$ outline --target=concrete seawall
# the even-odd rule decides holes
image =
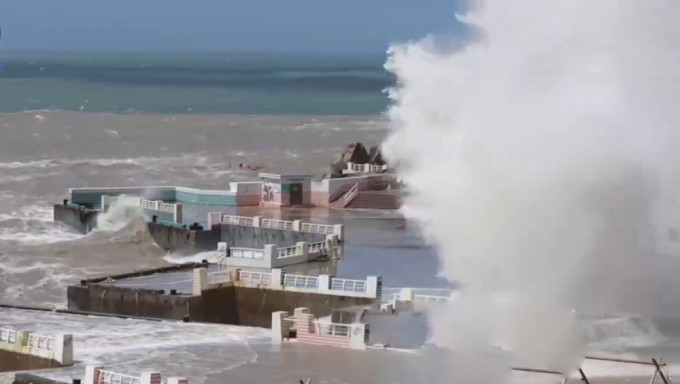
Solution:
[[[48,378],[42,377],[38,375],[23,372],[15,374],[15,378],[13,384],[73,384]]]
[[[206,230],[193,230],[176,225],[171,225],[160,223],[148,222],[148,231],[154,240],[162,249],[182,254],[193,254],[198,252],[216,250],[218,242],[226,242],[235,247],[252,248],[263,248],[267,244],[275,244],[281,247],[292,246],[299,242],[315,243],[325,240],[325,236],[321,234],[264,228],[260,228],[223,224],[214,225]],[[65,223],[81,232],[86,233],[96,228],[96,219],[99,211],[92,210],[72,205],[59,204],[54,206],[54,221]]]
[[[190,321],[264,327],[271,327],[271,313],[277,311],[292,311],[297,307],[307,307],[317,317],[330,315],[333,310],[352,306],[373,304],[374,299],[297,292],[281,291],[244,287],[227,284],[220,288],[203,291],[201,296],[173,295],[160,291],[114,287],[95,284],[80,286],[68,286],[67,293],[69,310],[103,313],[140,317],[181,320],[187,316]]]
[[[55,368],[63,366],[55,360],[45,358],[33,355],[26,354],[0,349],[0,372],[31,370]]]
[[[193,254],[197,252],[216,250],[217,244],[220,240],[220,229],[219,227],[204,231],[198,230],[192,230],[158,223],[148,222],[148,228],[149,232],[157,245],[159,245],[162,249],[178,253]]]
[[[70,205],[59,204],[54,206],[53,220],[56,222],[61,222],[70,226],[84,234],[87,233],[96,228],[96,219],[99,212],[82,207]]]

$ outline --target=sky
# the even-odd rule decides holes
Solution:
[[[141,50],[168,51],[329,52],[384,52],[390,43],[422,38],[429,33],[456,35],[460,29],[453,18],[461,0],[262,0],[119,0],[111,1],[87,0],[0,0],[0,23],[2,30],[0,49],[19,50],[137,51]]]

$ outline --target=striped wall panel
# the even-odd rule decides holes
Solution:
[[[187,203],[209,205],[236,206],[236,198],[235,194],[214,195],[189,193],[181,191],[176,191],[176,199],[178,202]]]
[[[338,347],[350,347],[350,339],[345,337],[322,336],[316,335],[302,336],[298,335],[297,338],[298,342],[306,344],[319,345]]]

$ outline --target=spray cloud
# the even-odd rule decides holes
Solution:
[[[680,99],[680,3],[672,0],[582,0],[560,1],[532,0],[485,0],[459,20],[475,29],[479,36],[460,49],[440,49],[430,39],[391,48],[387,68],[396,75],[399,84],[389,92],[394,104],[389,113],[393,133],[383,146],[387,157],[396,165],[409,190],[403,213],[419,221],[425,233],[439,248],[443,276],[462,285],[465,298],[431,321],[433,336],[438,345],[461,349],[482,342],[509,350],[515,364],[566,371],[576,369],[583,352],[573,309],[588,301],[586,271],[617,272],[644,264],[645,257],[673,251],[668,242],[668,227],[679,226],[677,201],[673,200],[680,154],[672,148],[678,141],[675,124],[679,122],[680,109],[674,104]],[[593,294],[591,307],[602,307],[610,297]]]

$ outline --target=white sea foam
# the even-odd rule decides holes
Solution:
[[[667,0],[618,0],[554,2],[541,0],[489,0],[476,2],[473,12],[460,19],[477,34],[475,41],[457,49],[443,46],[434,38],[392,48],[387,68],[397,75],[398,87],[389,94],[396,103],[389,113],[394,134],[385,145],[385,153],[398,168],[409,189],[404,213],[420,222],[429,238],[439,246],[443,277],[461,284],[466,295],[448,310],[433,318],[432,328],[438,344],[486,357],[484,346],[499,345],[510,351],[515,363],[572,372],[585,352],[573,306],[612,310],[612,299],[632,299],[623,288],[597,292],[598,287],[619,282],[624,289],[626,276],[652,263],[660,245],[669,245],[669,229],[678,228],[677,175],[677,133],[680,68],[678,58],[680,3]],[[480,370],[504,365],[480,358],[471,360]],[[492,377],[477,383],[504,383],[503,377]],[[591,282],[584,271],[600,273]],[[675,279],[672,273],[662,279]]]
[[[201,252],[193,255],[185,256],[179,255],[169,254],[164,257],[164,260],[172,264],[199,263],[206,259],[210,263],[214,263],[217,261],[218,255],[216,251],[207,251],[205,252]]]
[[[98,363],[118,372],[135,374],[151,369],[159,370],[165,376],[182,376],[189,377],[192,383],[202,383],[207,375],[215,372],[237,367],[256,359],[256,354],[248,344],[249,340],[259,340],[269,336],[269,330],[256,328],[222,325],[196,324],[175,322],[158,322],[87,316],[80,316],[39,312],[12,310],[2,310],[0,314],[0,324],[27,329],[48,335],[61,332],[73,334],[76,365],[72,368],[42,373],[46,376],[68,381],[73,377],[82,378],[85,364]]]

